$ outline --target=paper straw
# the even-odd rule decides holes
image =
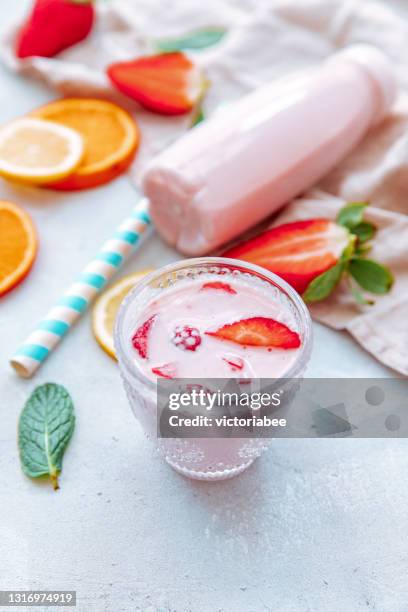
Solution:
[[[19,375],[25,378],[31,377],[68,332],[70,328],[85,312],[92,300],[118,270],[128,256],[140,241],[141,236],[151,224],[148,208],[148,200],[143,197],[138,203],[129,217],[122,222],[111,239],[106,242],[96,256],[85,268],[75,282],[71,285],[58,302],[19,348],[10,360],[11,365]]]

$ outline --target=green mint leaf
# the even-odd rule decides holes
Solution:
[[[384,266],[372,260],[356,258],[351,261],[349,265],[349,272],[358,284],[367,291],[379,295],[388,293],[392,286],[394,280],[391,271]]]
[[[20,417],[18,431],[18,440],[21,462],[23,470],[27,476],[35,478],[46,475],[50,476],[54,489],[58,489],[58,475],[62,468],[62,461],[64,452],[73,433],[75,424],[74,407],[70,396],[64,387],[50,382],[36,388],[26,403]]]
[[[158,50],[166,53],[185,50],[189,49],[194,50],[202,49],[216,44],[223,38],[226,33],[226,29],[219,27],[198,30],[178,39],[161,40],[156,43]]]
[[[199,107],[193,118],[192,125],[191,123],[191,128],[192,128],[196,126],[206,119],[202,107]]]
[[[374,237],[376,230],[376,226],[371,223],[363,221],[357,225],[352,228],[352,232],[358,237],[358,244],[362,244],[370,240]]]
[[[352,229],[361,223],[363,219],[364,210],[368,203],[362,202],[354,202],[348,204],[343,208],[340,211],[337,217],[337,223],[347,228]]]
[[[345,266],[344,261],[340,261],[328,270],[311,281],[303,295],[304,302],[311,303],[321,301],[328,297],[332,292],[339,282],[342,276]]]

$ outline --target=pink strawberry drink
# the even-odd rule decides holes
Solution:
[[[121,372],[132,408],[150,437],[157,438],[156,382],[158,378],[170,379],[181,378],[232,378],[245,379],[293,377],[301,376],[310,354],[310,322],[308,312],[298,295],[283,281],[258,267],[220,258],[207,258],[182,262],[169,266],[150,275],[127,296],[120,310],[116,325],[115,340]],[[264,439],[183,438],[179,439],[158,439],[158,446],[168,463],[178,471],[193,478],[212,480],[227,478],[239,473],[249,466],[266,446]]]

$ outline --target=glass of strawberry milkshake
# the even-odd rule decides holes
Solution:
[[[217,257],[208,257],[181,261],[151,273],[130,292],[123,302],[117,317],[115,329],[115,345],[121,373],[131,406],[146,433],[155,443],[167,462],[183,475],[202,480],[220,480],[239,474],[251,464],[267,446],[266,438],[158,438],[157,433],[157,381],[161,379],[237,379],[241,381],[259,379],[292,379],[301,377],[309,360],[311,349],[311,323],[308,311],[300,296],[283,280],[263,268],[236,260]]]

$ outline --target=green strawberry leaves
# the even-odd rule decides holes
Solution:
[[[375,236],[376,228],[373,224],[364,220],[363,216],[367,203],[361,202],[354,202],[346,205],[338,214],[336,222],[349,230],[350,234],[350,242],[337,263],[322,274],[312,280],[303,295],[304,300],[308,303],[312,303],[322,301],[328,297],[344,277],[348,279],[348,285],[353,296],[360,305],[370,305],[374,304],[373,300],[367,299],[354,283],[356,283],[364,290],[377,295],[386,295],[390,290],[394,281],[393,275],[389,269],[377,262],[366,258],[367,253],[371,250],[371,245],[367,243]]]
[[[360,258],[354,258],[349,262],[348,271],[357,283],[365,290],[378,295],[383,295],[389,292],[393,284],[393,276],[389,269],[382,265],[372,260]]]
[[[359,245],[363,244],[373,238],[376,232],[376,229],[374,225],[365,221],[363,221],[358,224],[352,228],[353,234],[357,236]]]
[[[348,204],[340,210],[336,220],[338,224],[350,229],[355,227],[363,221],[363,217],[365,208],[368,204],[365,202],[354,202]]]
[[[358,239],[359,246],[360,245],[370,240],[375,236],[376,228],[371,222],[364,221],[363,217],[365,209],[368,204],[367,202],[354,202],[348,204],[340,210],[336,220],[338,224],[350,230]]]
[[[72,436],[75,425],[74,407],[70,396],[64,387],[52,383],[48,383],[36,388],[26,403],[20,417],[18,431],[18,440],[21,462],[23,470],[27,476],[34,478],[46,475],[50,476],[52,484],[55,490],[59,489],[58,480],[58,475],[62,468],[62,461],[65,450]]]
[[[187,50],[198,50],[212,46],[218,43],[226,34],[226,29],[219,27],[201,29],[180,38],[157,41],[156,46],[159,51],[166,53]]]
[[[329,296],[340,281],[344,271],[344,265],[343,261],[339,261],[338,263],[322,274],[316,277],[308,286],[302,298],[308,303],[311,303],[321,301],[325,299]]]
[[[368,204],[367,202],[351,202],[341,209],[337,217],[336,222],[349,230],[357,239],[357,246],[358,248],[363,244],[370,240],[374,237],[377,228],[371,223],[364,220],[363,217],[365,209]]]

